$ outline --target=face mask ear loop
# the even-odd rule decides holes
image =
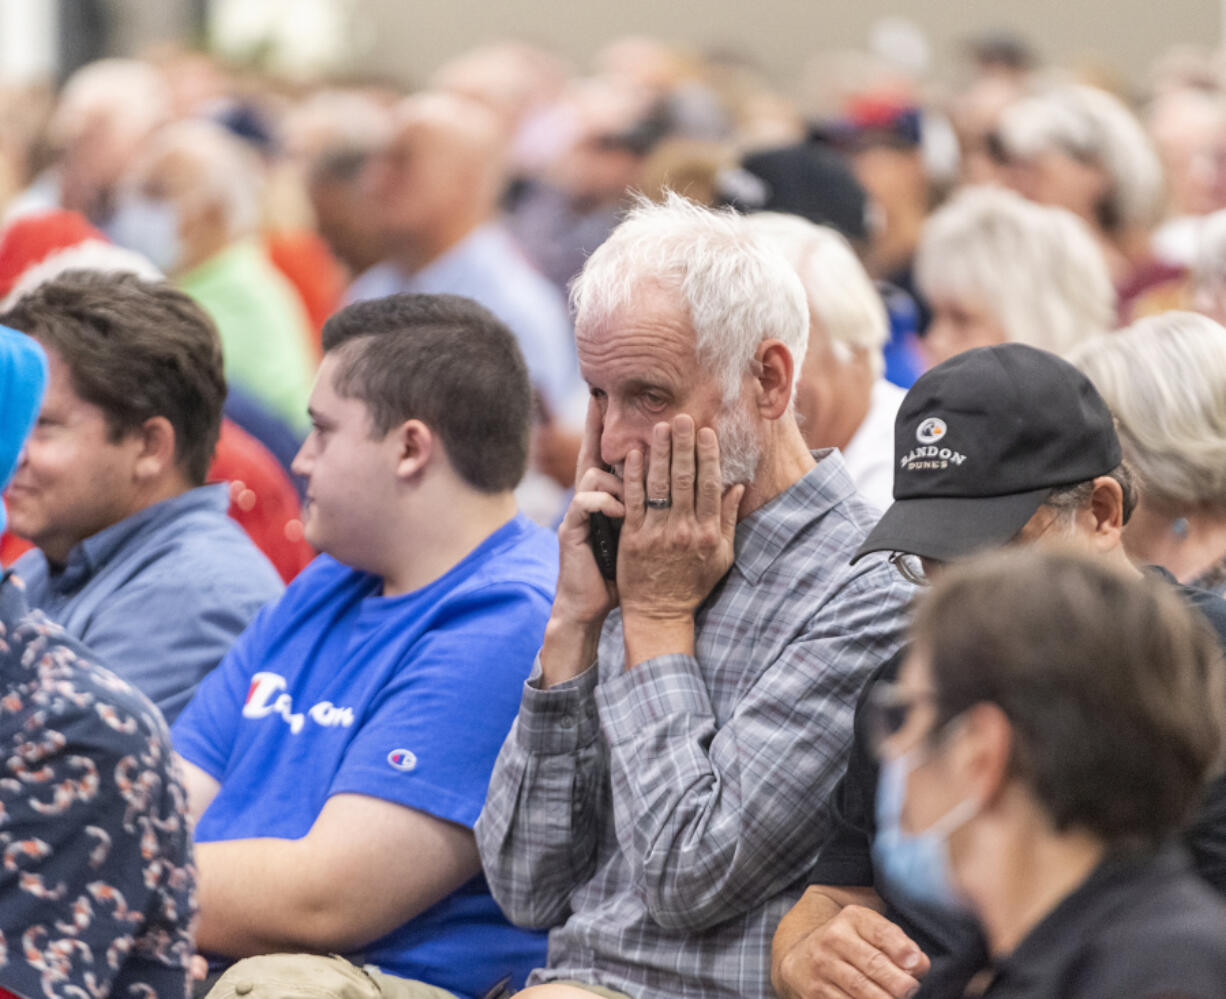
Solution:
[[[961,801],[936,820],[927,829],[905,833],[911,836],[933,836],[946,839],[978,814],[982,810],[983,804],[972,797]],[[897,759],[903,771],[903,797],[905,801],[906,786],[912,772],[931,755],[930,744],[923,743],[908,750]],[[942,740],[950,734],[947,728],[960,720],[955,718],[946,723],[940,736]]]

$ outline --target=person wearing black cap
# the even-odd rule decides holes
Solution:
[[[1124,572],[1140,574],[1124,553],[1120,535],[1137,499],[1131,473],[1122,460],[1113,417],[1092,383],[1070,364],[1047,351],[1014,343],[969,350],[930,370],[916,382],[902,403],[895,426],[895,500],[853,558],[888,550],[905,573],[934,572],[941,564],[1005,545],[1055,542],[1081,547]],[[813,872],[814,884],[781,923],[773,943],[772,982],[783,999],[839,994],[822,990],[835,986],[851,997],[957,996],[987,960],[973,925],[921,906],[884,880],[873,856],[878,769],[867,738],[866,705],[876,682],[896,678],[903,654],[883,666],[865,688],[857,705],[854,746],[848,770],[831,799],[833,829]],[[1184,840],[1203,879],[1226,893],[1226,778],[1218,777]],[[1164,575],[1185,599],[1200,610],[1226,648],[1226,602],[1207,592],[1180,586],[1161,570],[1148,570]]]

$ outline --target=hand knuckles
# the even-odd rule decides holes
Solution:
[[[877,982],[887,982],[897,977],[899,973],[895,965],[884,953],[877,951],[865,962],[863,970],[870,979]]]

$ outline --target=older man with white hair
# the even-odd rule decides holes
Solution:
[[[561,558],[557,595],[538,661],[494,773],[476,835],[493,895],[514,922],[552,927],[547,967],[534,973],[526,996],[769,997],[769,938],[778,919],[804,888],[824,801],[839,776],[851,738],[851,705],[865,676],[897,650],[910,588],[882,561],[846,565],[874,519],[874,510],[858,496],[837,451],[810,453],[792,412],[793,386],[809,332],[808,312],[800,280],[783,256],[760,243],[743,217],[700,208],[674,195],[661,206],[639,205],[588,261],[574,288],[580,366],[592,392],[577,491],[559,531]],[[609,525],[596,515],[623,519],[616,556],[602,570],[590,542]]]
[[[793,215],[765,212],[750,216],[750,227],[789,259],[801,279],[806,295],[809,317],[809,339],[796,388],[795,405],[802,433],[809,448],[838,447],[856,486],[865,497],[882,510],[892,502],[894,419],[906,391],[885,379],[883,349],[889,337],[889,319],[881,297],[846,239],[834,230]]]
[[[262,167],[255,154],[222,127],[202,119],[171,124],[154,135],[125,177],[109,233],[119,243],[143,254],[202,305],[217,325],[222,342],[226,376],[292,428],[304,433],[307,428],[306,403],[313,377],[312,335],[303,304],[289,283],[274,266],[256,238],[260,217]]]

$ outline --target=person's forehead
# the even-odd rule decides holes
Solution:
[[[104,412],[100,407],[82,398],[77,391],[71,368],[58,351],[46,344],[42,344],[47,355],[48,363],[48,380],[41,407],[44,412],[81,412],[95,415],[100,419],[104,418]]]
[[[581,363],[627,367],[640,366],[648,370],[661,365],[697,377],[696,336],[685,307],[665,295],[653,293],[633,296],[632,300],[594,322],[581,323],[576,329],[576,340]]]
[[[345,360],[341,351],[332,351],[325,354],[319,366],[315,383],[310,394],[309,405],[318,413],[327,415],[339,421],[349,417],[365,419],[369,411],[366,402],[354,395],[345,395],[338,391],[337,380],[344,370]]]
[[[43,343],[48,362],[48,380],[45,398],[53,393],[62,397],[75,397],[71,371],[58,351]]]
[[[337,350],[326,352],[319,365],[311,397],[313,405],[317,398],[321,401],[327,399],[338,398],[335,381],[339,372],[341,359]]]

